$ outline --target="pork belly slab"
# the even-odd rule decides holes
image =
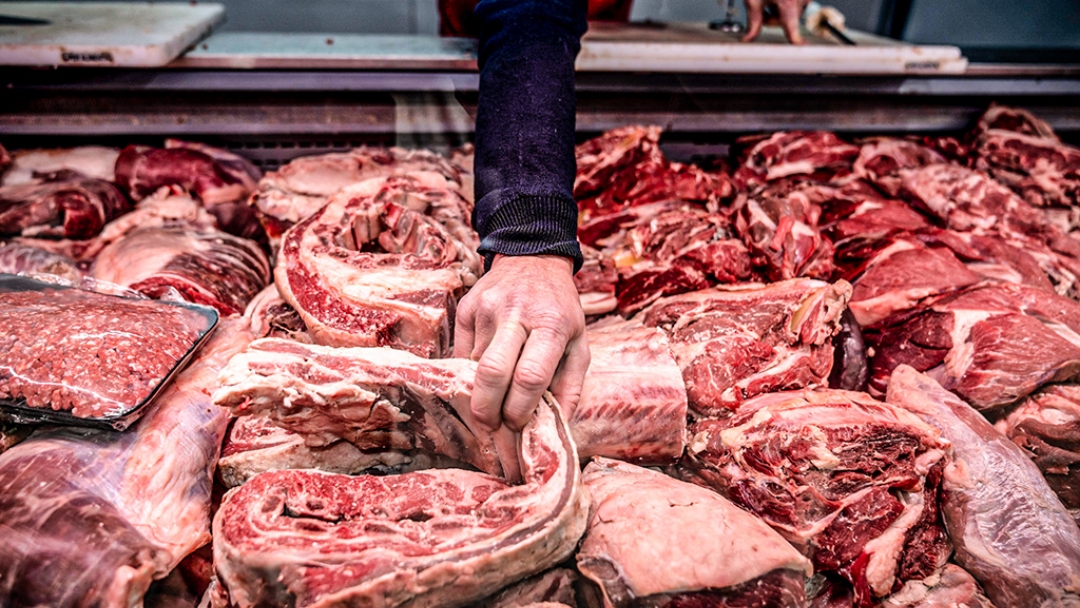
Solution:
[[[929,377],[908,366],[900,366],[894,372],[889,385],[887,401],[912,413],[938,428],[952,445],[955,460],[945,471],[942,515],[955,549],[955,560],[980,582],[995,605],[1016,608],[1079,605],[1077,585],[1080,580],[1080,530],[1025,452],[988,423],[983,416]]]
[[[638,606],[758,606],[789,607],[805,605],[803,587],[812,565],[767,524],[711,491],[626,462],[597,458],[586,467],[582,478],[590,496],[589,525],[576,558],[579,571],[597,586],[602,605],[611,608]]]
[[[251,405],[295,412],[298,420],[307,409],[335,410],[350,421],[353,443],[386,444],[387,437],[474,465],[479,471],[456,469],[421,470],[400,475],[351,477],[309,470],[272,471],[260,474],[226,495],[213,523],[215,562],[220,582],[233,606],[287,605],[300,607],[350,605],[383,606],[463,606],[518,580],[542,572],[570,556],[585,528],[586,506],[574,444],[557,404],[545,397],[521,435],[502,443],[474,423],[468,410],[475,364],[464,360],[427,360],[393,349],[333,349],[267,339],[234,360],[222,377],[225,386],[216,394],[217,401],[241,410]],[[379,418],[393,423],[390,428],[379,428]]]
[[[284,236],[275,271],[276,282],[283,298],[297,310],[316,343],[338,346],[391,346],[431,357],[448,355],[456,301],[481,273],[481,261],[476,253],[476,238],[465,217],[459,193],[447,189],[445,180],[437,176],[438,185],[429,184],[428,177],[412,175],[372,180],[343,189],[315,214],[293,227]]]

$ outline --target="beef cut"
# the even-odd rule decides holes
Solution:
[[[1064,505],[1076,515],[1080,510],[1080,386],[1072,384],[1046,386],[1023,400],[1017,408],[996,423],[996,427],[1029,454],[1045,477],[1046,481],[1055,492]]]
[[[899,195],[903,184],[902,170],[912,170],[931,165],[947,163],[947,159],[931,148],[910,140],[894,138],[873,138],[862,145],[852,167],[855,175],[873,184],[888,196],[895,198]]]
[[[981,588],[971,575],[960,567],[949,563],[941,571],[922,581],[909,581],[904,587],[881,602],[880,608],[996,608],[984,594]]]
[[[407,150],[397,147],[387,148],[361,147],[348,152],[302,157],[295,159],[278,169],[268,173],[259,180],[257,189],[250,201],[272,241],[276,244],[288,228],[311,216],[326,204],[328,198],[345,187],[371,179],[423,172],[439,174],[449,184],[457,185],[466,197],[473,195],[471,186],[466,188],[466,177],[471,171],[435,153],[424,150]]]
[[[524,608],[528,606],[554,608],[565,606],[577,606],[577,595],[575,589],[580,578],[575,570],[568,568],[554,568],[514,584],[495,595],[476,604],[474,608]]]
[[[680,370],[671,353],[667,336],[660,330],[643,326],[639,321],[605,321],[588,326],[586,334],[591,354],[591,362],[585,377],[580,399],[570,422],[579,457],[584,461],[594,456],[602,456],[651,465],[672,463],[681,456],[685,445],[687,406],[687,394]]]
[[[56,276],[76,283],[81,280],[83,273],[75,261],[69,257],[32,246],[15,243],[0,246],[0,273],[9,274],[21,274],[29,276],[44,274]]]
[[[430,173],[374,179],[341,190],[317,213],[293,227],[285,234],[275,270],[276,283],[284,299],[297,310],[316,343],[340,346],[391,346],[431,357],[449,354],[451,326],[458,297],[478,278],[483,265],[476,252],[478,239],[470,227],[463,200],[457,191],[446,187],[441,176],[433,183]]]
[[[115,171],[116,181],[136,202],[153,193],[162,187],[176,185],[197,197],[209,207],[216,205],[245,199],[255,188],[260,172],[248,161],[234,154],[206,145],[175,140],[166,140],[164,149],[144,146],[128,146],[122,150],[117,160]]]
[[[1030,394],[1045,384],[1070,380],[1080,372],[1080,303],[1050,292],[1021,285],[997,283],[977,286],[939,299],[920,309],[895,315],[864,331],[864,336],[874,353],[870,360],[872,393],[882,394],[894,369],[902,363],[926,372],[980,410],[989,410],[1010,404]]]
[[[753,253],[755,264],[764,267],[764,275],[773,281],[790,279],[802,276],[828,280],[833,274],[833,244],[820,232],[819,225],[822,210],[812,199],[813,195],[797,185],[782,180],[740,196],[735,203],[737,230]]]
[[[62,238],[85,239],[98,234],[107,223],[129,210],[131,205],[121,192],[110,182],[65,173],[50,181],[38,184],[33,183],[11,186],[0,187],[0,235],[20,235],[25,237],[57,239]]]
[[[949,446],[938,430],[903,409],[874,400],[864,393],[833,390],[805,390],[766,394],[746,402],[734,416],[724,420],[702,420],[695,423],[683,470],[691,480],[716,490],[763,519],[813,561],[816,573],[838,572],[854,585],[855,606],[864,606],[899,589],[905,581],[926,578],[943,566],[951,551],[939,515],[939,491]]]
[[[955,549],[955,560],[982,584],[994,605],[1018,608],[1076,605],[1079,600],[1076,584],[1080,577],[1080,530],[1024,451],[995,429],[976,411],[928,377],[907,366],[896,369],[890,382],[887,401],[912,413],[938,428],[951,444],[955,460],[946,470],[943,487],[942,515]]]
[[[124,432],[55,427],[41,430],[0,456],[0,526],[5,532],[4,550],[0,552],[0,604],[9,608],[111,606],[138,606],[151,580],[163,578],[189,553],[209,541],[212,476],[229,413],[211,404],[209,394],[221,366],[249,340],[240,321],[226,320],[196,360],[162,395],[133,431]]]
[[[745,147],[740,166],[734,175],[735,185],[746,190],[780,179],[792,176],[799,176],[822,182],[845,179],[852,171],[852,165],[859,152],[859,148],[842,140],[833,133],[825,131],[790,131],[741,140]]]
[[[977,159],[975,166],[990,173],[993,177],[1013,190],[1032,205],[1072,207],[1080,201],[1080,149],[1062,143],[1049,126],[1026,111],[1000,106],[992,106],[981,119],[975,132]]]
[[[229,366],[216,400],[239,409],[262,406],[302,418],[320,406],[325,417],[335,411],[357,423],[352,438],[356,444],[385,445],[390,438],[475,465],[481,472],[455,469],[417,471],[401,475],[351,477],[314,471],[270,471],[259,475],[227,494],[213,522],[214,550],[218,577],[233,606],[290,605],[300,607],[342,605],[421,606],[460,606],[469,604],[506,585],[554,566],[572,553],[585,527],[586,506],[574,444],[556,403],[546,396],[519,437],[503,444],[476,425],[468,409],[475,364],[464,360],[428,360],[393,349],[337,349],[262,339]],[[379,427],[378,414],[391,423],[393,433]]]
[[[578,571],[596,587],[589,590],[603,599],[589,605],[611,608],[701,606],[727,607],[760,606],[784,608],[805,606],[804,582],[812,570],[810,563],[768,525],[716,493],[645,468],[600,457],[587,466],[582,477],[591,500],[588,528],[576,557]]]
[[[83,146],[69,149],[39,149],[19,150],[12,154],[10,167],[3,173],[0,185],[7,186],[48,181],[58,173],[73,173],[83,177],[112,182],[115,178],[114,168],[119,153],[117,149],[98,146]]]
[[[697,415],[724,416],[738,409],[743,401],[756,395],[773,391],[827,385],[833,361],[832,337],[839,331],[840,320],[851,292],[850,285],[842,281],[832,284],[810,279],[795,279],[771,284],[719,287],[661,299],[640,314],[644,326],[662,328],[668,335],[673,353],[685,379],[691,412]]]
[[[276,469],[314,469],[334,473],[349,474],[368,473],[387,474],[434,468],[460,467],[461,463],[418,450],[384,450],[364,451],[343,439],[329,445],[312,447],[307,445],[303,436],[278,426],[265,414],[240,416],[235,419],[226,438],[218,465],[218,477],[225,486],[230,488],[242,485],[259,473]]]
[[[127,287],[153,298],[186,301],[213,307],[223,315],[242,314],[249,301],[270,281],[270,264],[262,250],[252,241],[218,231],[197,231],[179,227],[137,229],[105,247],[97,254],[90,275],[96,279]]]
[[[302,319],[296,311],[281,297],[276,285],[271,283],[252,298],[244,312],[243,316],[251,321],[251,331],[257,338],[268,337],[275,337],[286,338],[301,342],[309,343],[313,342]]]

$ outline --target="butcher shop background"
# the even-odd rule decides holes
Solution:
[[[1080,52],[1080,0],[1039,0],[1032,2],[1017,0],[822,0],[822,4],[834,6],[846,15],[848,27],[865,31],[883,31],[883,17],[898,6],[909,9],[909,17],[901,37],[912,42],[954,44],[962,47],[1051,48]],[[215,0],[227,6],[228,21],[222,29],[228,31],[423,34],[437,34],[438,20],[435,0],[264,0]],[[632,21],[708,21],[722,17],[723,10],[713,0],[635,0],[631,16]],[[744,19],[742,0],[736,0],[740,20]]]

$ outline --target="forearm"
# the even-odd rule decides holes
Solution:
[[[481,0],[475,12],[480,26],[480,95],[476,131],[475,180],[477,204],[473,222],[482,239],[480,250],[489,262],[494,254],[518,255],[541,254],[561,255],[573,259],[577,268],[582,260],[576,237],[577,209],[571,194],[575,172],[574,147],[575,113],[573,65],[585,27],[586,4],[584,0]]]

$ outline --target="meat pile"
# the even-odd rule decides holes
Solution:
[[[199,144],[169,141],[161,148],[13,151],[3,178],[2,194],[0,268],[118,284],[152,297],[207,303],[225,314],[234,347],[208,350],[131,433],[89,438],[4,426],[0,433],[5,529],[18,530],[17,557],[0,564],[1,604],[16,606],[105,604],[116,598],[179,596],[209,606],[476,606],[924,608],[1080,606],[1080,240],[1078,151],[1026,111],[993,105],[965,136],[844,138],[828,131],[791,131],[744,138],[733,147],[732,169],[672,162],[661,152],[659,127],[625,126],[578,145],[575,190],[585,264],[575,279],[587,317],[591,362],[576,408],[545,396],[521,434],[479,426],[469,409],[477,363],[449,357],[456,304],[483,272],[473,229],[469,149],[445,157],[428,151],[371,148],[300,158],[261,177],[240,157]],[[187,516],[156,512],[112,487],[146,483],[154,474],[180,476]],[[87,472],[84,450],[114,456],[117,437],[144,437],[136,470]],[[164,437],[164,412],[182,394],[200,406],[209,432]],[[62,501],[96,525],[46,525],[37,510]],[[56,556],[59,539],[80,539],[87,553]],[[220,500],[210,500],[207,462],[215,463]],[[102,583],[54,584],[80,570]]]

